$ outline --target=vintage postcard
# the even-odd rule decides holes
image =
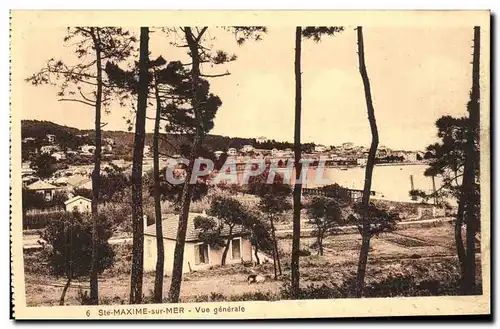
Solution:
[[[12,317],[16,319],[245,319],[334,318],[491,314],[490,210],[490,11],[11,11],[11,259]]]

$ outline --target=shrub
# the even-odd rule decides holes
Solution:
[[[82,188],[75,188],[73,192],[74,194],[75,195],[84,197],[88,199],[92,200],[92,189]]]
[[[459,272],[455,265],[447,262],[415,267],[402,266],[403,270],[392,270],[386,275],[372,279],[366,282],[363,296],[369,298],[392,297],[444,296],[456,295],[460,294],[459,278]],[[312,284],[300,289],[299,299],[321,299],[344,298],[355,298],[355,293],[356,277],[355,273],[350,273],[340,286],[334,283]],[[285,299],[292,299],[291,287],[289,282],[285,282],[282,287],[280,293],[281,297]],[[475,290],[478,294],[481,293],[481,283],[479,282]]]
[[[46,229],[42,232],[41,237],[51,247],[47,249],[46,255],[49,267],[51,272],[57,276],[62,276],[66,277],[67,281],[60,298],[60,305],[64,305],[64,301],[65,295],[70,286],[71,280],[82,276],[87,276],[90,274],[92,255],[92,222],[89,215],[76,212],[72,213],[63,213],[46,224]],[[108,241],[112,234],[111,225],[106,220],[106,218],[101,215],[98,220],[97,235],[97,243],[96,248],[98,256],[97,263],[97,272],[101,273],[113,264],[114,257],[114,253]],[[82,294],[80,297],[82,304],[88,302],[88,296]]]
[[[248,292],[238,295],[234,295],[229,298],[230,301],[272,301],[279,300],[279,296],[268,291],[264,292],[258,291],[254,292]]]
[[[91,263],[92,243],[92,223],[88,215],[75,212],[76,213],[63,213],[47,223],[46,229],[42,232],[41,237],[51,248],[47,254],[49,265],[53,274],[68,276],[72,279],[81,276],[89,275]],[[97,251],[99,256],[98,269],[101,274],[105,269],[111,266],[113,262],[114,253],[107,241],[112,236],[111,226],[104,216],[100,216],[98,226],[98,240]]]
[[[26,213],[23,217],[23,229],[40,229],[44,228],[53,220],[59,218],[65,214],[65,211],[39,211],[41,212]]]

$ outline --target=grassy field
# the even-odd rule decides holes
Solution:
[[[412,278],[411,284],[419,285],[420,280],[432,280],[436,282],[453,281],[458,275],[458,266],[455,252],[452,224],[429,228],[411,228],[381,235],[372,239],[370,256],[366,281],[367,285],[390,279],[405,277]],[[280,239],[279,244],[283,268],[283,276],[277,281],[273,280],[273,265],[268,263],[255,266],[239,264],[225,267],[215,266],[208,270],[185,274],[181,290],[181,301],[186,302],[195,302],[223,300],[279,299],[283,297],[282,290],[290,272],[289,264],[291,248],[291,239]],[[313,286],[330,285],[340,285],[352,277],[356,269],[360,243],[360,237],[356,234],[347,234],[330,237],[325,240],[325,256],[318,256],[313,246],[314,238],[302,238],[303,249],[309,249],[312,255],[301,257],[301,284],[304,288]],[[25,254],[26,297],[28,306],[57,305],[65,282],[64,278],[57,278],[50,275],[41,260],[40,251],[34,251]],[[101,304],[116,304],[127,303],[129,291],[130,273],[130,245],[116,245],[116,264],[101,275],[99,284]],[[79,294],[88,289],[88,280],[73,283],[67,294],[65,304],[78,306],[81,302]],[[154,284],[154,273],[147,273],[144,277],[144,295],[146,301],[150,300]],[[270,280],[260,284],[248,284],[246,280],[250,273],[266,274]],[[170,284],[170,277],[164,277],[164,295],[167,294]],[[448,294],[440,290],[437,286],[436,294]],[[480,267],[478,267],[478,278],[480,278]]]

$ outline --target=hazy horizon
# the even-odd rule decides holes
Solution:
[[[365,54],[380,138],[380,144],[394,149],[421,150],[437,140],[436,120],[443,115],[465,116],[471,81],[471,61],[472,27],[428,28],[416,27],[394,28],[368,27],[364,28]],[[242,46],[236,46],[234,36],[220,29],[209,29],[209,37],[215,37],[214,48],[236,53],[239,58],[234,62],[211,68],[207,66],[202,69],[206,73],[232,72],[230,76],[210,79],[211,91],[220,97],[223,103],[216,116],[214,129],[209,134],[246,138],[264,137],[281,141],[293,141],[294,121],[294,28],[271,28],[260,42],[249,41]],[[347,26],[345,31],[333,37],[324,38],[319,44],[309,40],[303,40],[302,59],[303,84],[302,95],[302,143],[313,142],[326,145],[337,145],[350,141],[357,145],[370,145],[371,137],[362,82],[358,69],[356,34],[353,27]],[[35,87],[25,82],[21,86],[26,97],[23,101],[22,118],[48,121],[81,129],[94,129],[94,109],[81,104],[57,101],[56,87],[48,86]],[[63,46],[62,39],[67,31],[61,28],[39,29],[33,27],[22,32],[24,39],[24,52],[30,59],[24,63],[23,79],[43,67],[45,62],[52,57],[70,61],[74,58],[70,48]],[[176,48],[168,44],[169,38],[157,29],[150,37],[151,59],[161,54],[168,60],[188,60],[184,48]],[[128,131],[124,117],[129,116],[130,109],[112,106],[110,114],[103,114],[104,130]],[[152,132],[153,121],[147,120],[147,131]],[[139,28],[131,30],[138,35]],[[150,116],[155,112],[150,108]]]

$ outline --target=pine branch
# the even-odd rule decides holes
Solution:
[[[90,106],[94,106],[96,105],[94,101],[94,103],[90,103],[82,100],[74,99],[67,99],[63,98],[58,100],[59,101],[64,101],[77,102]]]
[[[219,74],[212,74],[214,75],[208,74],[200,74],[201,77],[206,77],[210,78],[221,77],[231,75],[230,71],[225,73]]]

